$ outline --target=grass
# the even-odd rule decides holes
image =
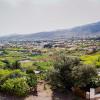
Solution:
[[[53,63],[49,61],[47,62],[38,62],[32,63],[40,69],[43,70],[47,70],[51,68],[52,64]]]
[[[80,57],[81,59],[84,63],[85,64],[91,64],[92,66],[92,64],[96,66],[96,67],[100,67],[100,54],[94,54],[92,55],[85,55]]]
[[[1,69],[0,72],[0,77],[8,75],[12,72],[11,70],[7,70]]]
[[[4,64],[1,60],[0,63],[0,68],[4,68],[5,66],[5,62]]]
[[[5,50],[6,52],[4,55],[0,56],[0,66],[2,69],[5,65],[6,64],[1,61],[6,60],[8,60],[11,64],[16,61],[19,60],[19,61],[25,59],[30,59],[30,61],[28,62],[21,62],[21,67],[24,68],[34,68],[32,69],[39,67],[39,68],[44,70],[48,69],[50,65],[50,60],[49,62],[50,59],[48,54],[34,55],[29,54],[31,53],[25,53],[18,51],[20,49],[18,48],[19,49],[15,48],[9,48]],[[36,65],[33,65],[34,62],[36,62]]]
[[[21,67],[24,68],[34,67],[33,64],[33,62],[31,61],[27,62],[21,62]]]
[[[48,55],[46,54],[42,54],[40,55],[33,55],[29,56],[32,58],[30,59],[36,60],[40,60],[49,58],[48,57]]]
[[[12,63],[17,60],[21,60],[27,58],[28,56],[28,54],[16,51],[14,51],[10,50],[12,51],[6,50],[7,52],[8,53],[1,56],[0,57],[0,61],[4,60],[8,60],[11,64]]]
[[[48,61],[49,62],[42,62],[44,61],[40,62],[36,62],[30,61],[28,62],[21,62],[21,67],[24,68],[29,68],[41,70],[46,70],[50,69],[51,65],[52,67],[52,62]]]

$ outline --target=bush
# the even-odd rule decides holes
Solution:
[[[80,63],[79,60],[80,59],[68,57],[63,53],[62,53],[60,54],[56,57],[56,58],[54,62],[54,66],[53,64],[54,70],[53,68],[49,75],[49,79],[50,83],[51,84],[53,89],[58,89],[58,88],[62,90],[72,89],[70,88],[73,86],[72,71],[73,67],[78,65]]]
[[[34,72],[32,71],[34,70],[27,70],[26,74],[27,73],[28,74],[27,81],[28,85],[31,87],[36,87],[37,85],[37,78]]]
[[[10,75],[12,71],[11,70],[7,70],[1,69],[0,72],[0,85],[1,85],[7,80],[9,75]]]
[[[7,69],[11,68],[11,65],[9,61],[7,60],[3,60],[3,62],[4,62]]]
[[[95,80],[93,79],[95,79],[97,75],[97,71],[96,71],[95,67],[94,67],[90,65],[85,65],[81,64],[79,59],[78,58],[68,57],[67,58],[66,54],[62,53],[60,54],[56,57],[56,58],[54,62],[53,68],[50,72],[48,78],[51,85],[53,89],[57,89],[64,90],[62,91],[68,90],[75,86],[78,87],[84,88],[84,89],[88,87],[89,87],[89,88],[94,86],[95,84]]]
[[[20,69],[21,67],[19,66],[21,66],[19,61],[16,61],[12,63],[12,68],[15,69]]]
[[[32,70],[28,70],[27,73],[23,72],[22,71],[17,69],[18,70],[2,70],[4,69],[0,70],[0,90],[5,91],[5,92],[20,96],[28,95],[26,94],[37,87],[37,78],[33,71]]]
[[[9,80],[10,77],[10,79],[19,78],[26,78],[27,76],[28,75],[24,72],[21,72],[23,71],[16,69],[18,70],[14,70],[7,76]]]
[[[5,63],[6,68],[9,69],[20,69],[21,67],[19,66],[21,66],[19,61],[15,60],[17,61],[11,62],[8,60],[4,60],[1,62]]]
[[[23,78],[18,78],[14,79],[10,79],[6,80],[4,84],[2,85],[1,86],[1,90],[6,91],[6,92],[14,94],[19,96],[23,96],[27,95],[28,91],[29,91],[29,87],[25,79]]]
[[[74,85],[80,87],[86,87],[90,88],[94,86],[95,84],[95,80],[94,79],[96,78],[97,74],[96,68],[94,66],[90,65],[82,65],[78,66],[75,66],[73,69],[72,74],[74,82]]]
[[[20,70],[2,70],[4,69],[0,70],[0,84],[3,84],[6,80],[16,78],[26,77],[28,75]]]

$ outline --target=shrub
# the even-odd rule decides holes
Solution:
[[[23,72],[19,69],[15,70],[14,70],[9,74],[9,78],[15,78],[26,77],[28,75],[24,72]]]
[[[3,62],[4,62],[7,69],[12,67],[11,66],[11,65],[9,61],[7,60],[3,60]]]
[[[1,84],[1,89],[2,91],[6,91],[6,92],[10,93],[20,96],[28,95],[27,94],[29,90],[29,87],[25,79],[23,78],[16,78],[14,79],[10,79],[6,80],[4,84],[2,86]]]
[[[81,64],[79,59],[78,58],[68,57],[67,58],[66,54],[62,53],[58,55],[54,62],[53,68],[50,72],[48,78],[51,85],[53,89],[57,89],[64,90],[64,91],[70,89],[75,86],[78,87],[84,88],[84,89],[88,87],[89,87],[89,88],[94,86],[95,84],[95,80],[93,79],[95,79],[97,75],[97,71],[96,71],[95,67],[94,67],[90,65],[85,65]]]
[[[95,80],[94,79],[96,78],[97,74],[96,68],[94,66],[90,65],[82,65],[78,66],[75,66],[73,69],[72,74],[74,82],[74,85],[80,87],[86,87],[90,88],[94,86],[95,84]]]
[[[19,61],[16,61],[12,63],[12,68],[15,69],[20,69],[20,65],[21,66]]]
[[[79,60],[80,59],[68,57],[63,53],[62,53],[58,55],[55,60],[54,63],[53,67],[54,67],[50,73],[49,76],[50,85],[51,84],[53,89],[57,89],[58,88],[62,90],[64,90],[71,89],[71,88],[73,85],[72,75],[72,71],[73,67],[78,65],[80,63]]]
[[[11,70],[7,70],[1,69],[0,72],[0,85],[1,85],[7,80],[9,75],[10,75],[12,71]]]
[[[16,78],[26,77],[28,75],[20,70],[2,70],[4,69],[0,70],[0,84],[3,84],[6,80]]]
[[[32,88],[32,90],[35,89],[37,86],[37,78],[34,72],[32,71],[34,70],[28,70],[26,73],[21,71],[20,69],[18,70],[19,69],[15,70],[7,70],[1,69],[0,72],[0,90],[4,91],[8,93],[14,94],[20,96],[22,96],[27,95],[28,91],[29,93]]]
[[[18,61],[10,62],[12,61],[6,60],[1,61],[4,62],[7,69],[20,69],[21,67],[20,66],[20,62]]]
[[[37,78],[34,72],[32,71],[34,70],[27,70],[26,74],[27,72],[27,75],[28,73],[27,82],[30,87],[36,87],[37,83]]]

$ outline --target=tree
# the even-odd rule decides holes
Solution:
[[[8,60],[5,60],[3,61],[6,65],[5,64],[6,68],[13,69],[20,69],[20,62],[17,60],[12,63]]]
[[[52,44],[46,44],[45,43],[44,48],[52,48]]]
[[[11,68],[11,65],[9,61],[7,60],[3,60],[3,61],[5,64],[6,68]]]
[[[58,54],[55,58],[55,59],[54,63],[53,68],[49,73],[49,78],[48,78],[51,85],[53,89],[56,89],[65,90],[63,91],[68,90],[75,86],[78,87],[82,88],[87,89],[87,87],[89,88],[95,86],[95,80],[97,75],[97,71],[96,71],[95,67],[94,67],[91,65],[87,65],[81,64],[80,59],[72,57],[67,57],[65,53],[62,53]]]
[[[20,62],[18,61],[16,61],[12,63],[12,69],[20,69]]]
[[[54,89],[57,89],[58,88],[62,90],[71,89],[71,88],[73,85],[72,74],[72,70],[74,67],[75,66],[79,65],[80,61],[78,58],[75,58],[67,57],[65,53],[60,53],[60,54],[56,56],[53,67],[54,67],[50,73],[49,75],[50,83]]]
[[[94,78],[95,79],[97,75],[97,73],[96,68],[94,66],[90,65],[78,65],[80,66],[75,66],[73,69],[72,74],[74,82],[74,86],[85,88],[88,88],[86,87],[90,88],[94,86],[95,84]]]

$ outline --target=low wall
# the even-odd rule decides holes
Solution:
[[[90,92],[85,93],[88,95],[86,98],[90,100],[100,100],[100,87],[95,89],[94,88],[90,88]],[[89,97],[90,98],[88,98],[88,97]]]

